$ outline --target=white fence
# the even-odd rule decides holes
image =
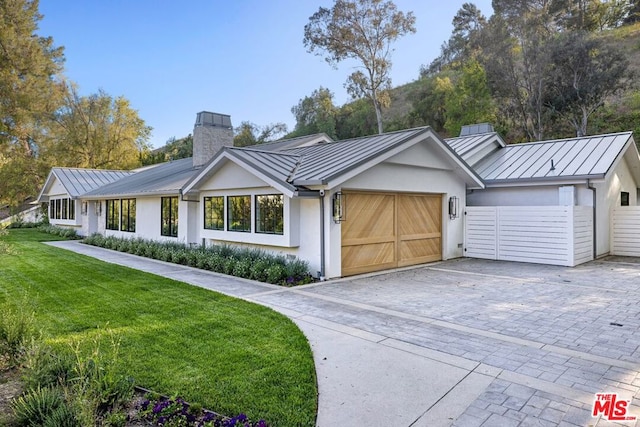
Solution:
[[[625,206],[623,207],[616,207],[613,211],[611,226],[612,226],[611,254],[615,255],[640,257],[640,206]]]
[[[593,259],[593,211],[591,207],[583,206],[500,206],[496,207],[466,207],[465,212],[465,257],[526,262],[570,266],[574,266]]]

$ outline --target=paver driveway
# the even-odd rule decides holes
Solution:
[[[286,288],[246,281],[81,245],[75,242],[60,242],[55,245],[265,304],[291,316],[308,336],[314,348],[320,390],[318,426],[347,425],[442,426],[579,426],[636,425],[636,421],[612,422],[590,416],[595,393],[614,392],[631,401],[629,415],[640,416],[640,264],[631,259],[608,259],[570,268],[468,259],[453,260],[394,272],[326,282],[295,288]]]
[[[451,423],[457,426],[610,425],[615,423],[590,417],[595,393],[618,392],[633,400],[629,415],[640,415],[640,263],[600,261],[572,268],[466,259],[459,259],[398,272],[327,283],[307,288],[286,297],[279,292],[255,300],[306,312],[314,316],[441,353],[443,361],[463,367],[470,361],[495,378]],[[447,424],[447,420],[431,420],[427,423],[426,418],[415,425]],[[462,390],[452,389],[452,400]],[[318,299],[326,301],[320,308],[314,301]],[[635,425],[627,421],[620,425]]]

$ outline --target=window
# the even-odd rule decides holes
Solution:
[[[136,210],[136,199],[121,199],[121,217],[120,230],[128,232],[135,232]]]
[[[106,200],[106,229],[113,230],[119,230],[119,221],[120,217],[119,206],[119,200]]]
[[[256,233],[277,234],[283,234],[283,222],[284,200],[283,195],[256,195]]]
[[[251,196],[229,196],[227,199],[228,219],[227,217],[227,231],[251,232]]]
[[[204,228],[212,230],[224,230],[224,197],[220,196],[218,197],[204,197]]]
[[[50,219],[65,219],[75,220],[75,200],[68,198],[64,198],[62,199],[54,199],[50,200],[49,207],[49,215]]]
[[[161,197],[161,235],[163,236],[178,237],[178,197]]]
[[[629,206],[629,192],[621,192],[621,206]]]

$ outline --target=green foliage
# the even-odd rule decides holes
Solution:
[[[404,34],[415,33],[415,18],[412,12],[405,13],[398,11],[396,6],[392,1],[374,0],[335,0],[332,9],[321,7],[310,18],[304,29],[304,44],[308,51],[324,57],[327,62],[334,66],[346,59],[353,59],[359,62],[365,71],[357,70],[350,75],[345,86],[350,94],[355,98],[365,97],[370,100],[375,110],[378,134],[383,132],[381,108],[389,105],[390,100],[388,92],[391,86],[390,70],[391,66],[391,44]]]
[[[116,373],[135,378],[136,383],[169,395],[178,393],[189,401],[225,414],[245,413],[252,419],[264,418],[273,426],[311,426],[315,424],[317,393],[312,355],[308,342],[293,322],[268,308],[176,281],[112,264],[40,243],[54,238],[33,230],[17,229],[0,238],[15,245],[20,255],[0,261],[0,277],[12,277],[3,283],[0,300],[14,300],[26,292],[31,303],[38,308],[36,315],[49,344],[57,351],[73,348],[70,344],[80,342],[83,360],[91,356],[93,337],[104,336],[101,348],[108,354],[110,339],[105,328],[95,328],[108,322],[119,338],[119,362],[113,366]]]
[[[35,315],[25,295],[20,299],[13,301],[6,301],[0,305],[0,367],[11,367],[15,366],[22,361],[32,340],[37,336],[35,324]]]
[[[27,388],[48,387],[54,387],[66,384],[73,377],[74,360],[71,354],[67,352],[54,351],[53,348],[33,339],[26,353],[23,363],[23,380],[24,384]]]
[[[292,137],[320,133],[324,133],[333,139],[336,139],[337,135],[336,125],[338,110],[333,103],[333,93],[328,89],[321,86],[319,89],[314,90],[312,94],[301,99],[296,106],[292,107],[291,111],[294,115],[296,120],[295,130],[287,137]]]
[[[204,248],[200,247],[191,247],[178,243],[153,241],[139,238],[135,239],[125,239],[112,236],[106,237],[96,233],[84,239],[84,243],[174,263],[199,268],[243,278],[264,281],[270,283],[291,286],[309,283],[313,281],[308,271],[308,263],[299,259],[287,259],[281,256],[270,254],[261,249],[236,247],[229,245],[217,245]]]
[[[67,239],[79,239],[81,238],[74,229],[70,228],[62,227],[51,225],[43,224],[37,227],[39,231]]]
[[[168,140],[163,147],[155,150],[144,150],[141,155],[141,162],[143,166],[155,164],[185,158],[192,157],[193,153],[193,136],[190,134],[183,138],[177,139],[173,137]]]
[[[233,141],[233,145],[237,147],[242,147],[251,146],[268,142],[274,141],[287,133],[287,126],[283,123],[273,123],[262,127],[247,121],[243,121],[235,130],[235,135]]]
[[[47,424],[48,419],[55,417],[57,421],[63,422],[60,426],[72,425],[75,426],[80,424],[69,424],[68,416],[73,417],[73,413],[67,409],[63,409],[66,405],[61,389],[49,387],[38,387],[28,391],[14,400],[11,405],[15,418],[16,425],[22,427],[35,427],[49,425],[53,424]]]

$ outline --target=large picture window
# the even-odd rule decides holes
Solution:
[[[75,220],[75,200],[68,198],[63,198],[61,199],[54,199],[50,200],[49,205],[49,215],[50,219],[54,219]]]
[[[178,197],[161,197],[161,236],[178,237]]]
[[[120,230],[128,232],[135,232],[136,220],[136,199],[121,199],[121,219]]]
[[[204,197],[204,228],[212,230],[224,230],[224,196],[218,196],[216,197]]]
[[[256,233],[275,234],[283,234],[283,223],[284,201],[283,195],[256,195]]]
[[[229,196],[227,199],[228,218],[227,229],[228,231],[251,232],[251,196],[248,195],[244,196]]]
[[[111,230],[119,230],[119,218],[120,220],[119,200],[114,199],[112,200],[106,200],[106,229]]]

